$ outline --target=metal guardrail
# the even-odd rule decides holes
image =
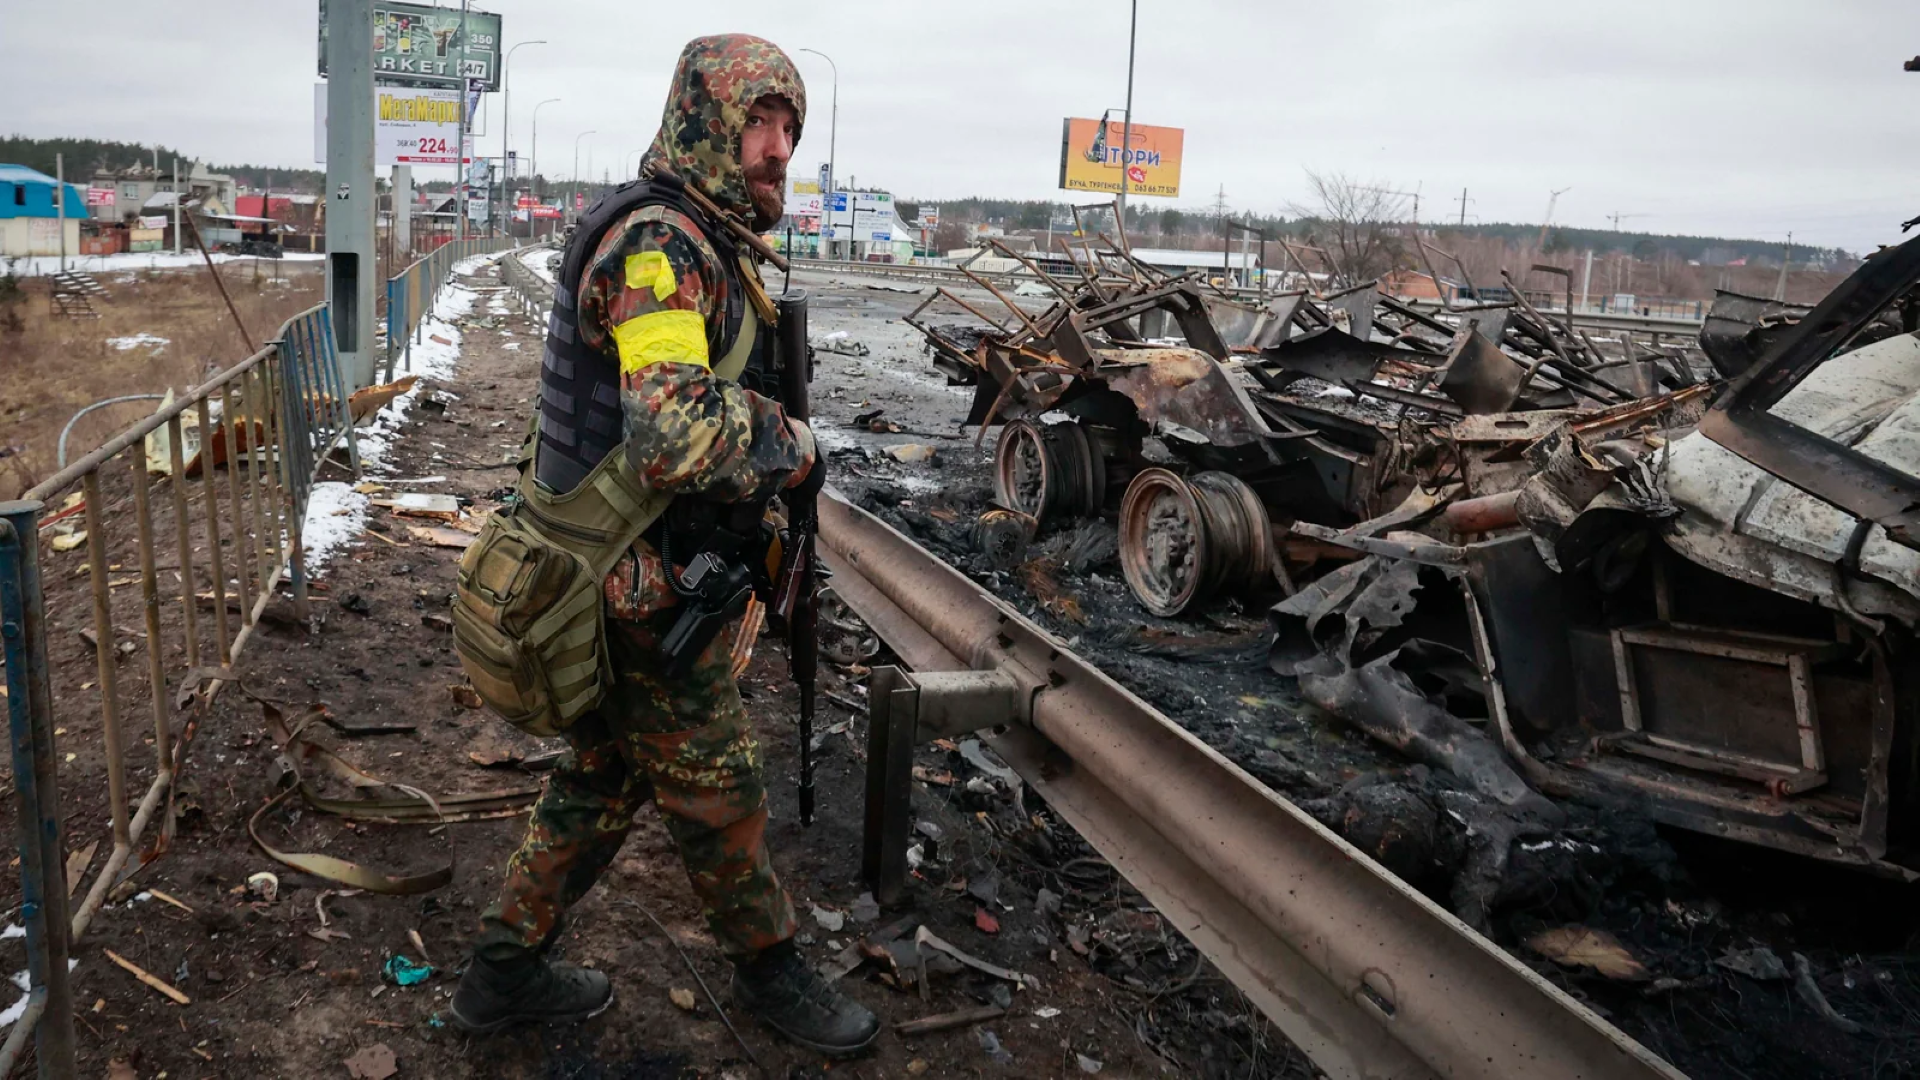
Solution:
[[[840,273],[951,285],[969,286],[975,284],[960,269],[922,265],[826,261],[811,259],[796,259],[791,261],[795,270]],[[1697,335],[1703,324],[1701,319],[1588,311],[1575,311],[1573,321],[1575,327],[1656,335],[1676,334]],[[975,271],[981,277],[993,281],[1032,281],[1037,279],[1022,269],[989,272]],[[1237,300],[1255,301],[1274,296],[1275,292],[1239,287],[1218,290]],[[1441,305],[1432,301],[1414,301],[1412,305],[1428,313],[1443,312]],[[1541,313],[1557,320],[1565,317],[1561,310],[1543,308]]]
[[[1491,1080],[1580,1077],[1590,1080],[1682,1080],[1671,1065],[1528,968],[1069,650],[1012,608],[877,518],[829,492],[820,501],[821,552],[837,594],[914,670],[912,675],[876,668],[870,699],[867,874],[870,885],[885,886],[886,844],[875,841],[892,820],[896,874],[903,875],[912,745],[973,729],[1271,1019],[1328,1076],[1341,1079],[1479,1077]]]
[[[6,699],[20,834],[21,912],[30,964],[27,1008],[0,1048],[0,1076],[9,1075],[31,1033],[35,1036],[40,1077],[74,1077],[73,1011],[67,973],[68,947],[84,935],[157,815],[164,821],[157,850],[163,850],[171,834],[170,810],[159,811],[183,765],[194,731],[283,580],[290,582],[295,614],[305,617],[307,600],[302,531],[309,495],[322,460],[344,441],[356,473],[358,460],[328,307],[322,304],[292,317],[269,344],[118,435],[13,502],[0,503],[0,646],[4,646]],[[96,685],[112,849],[77,908],[69,912],[63,800],[56,784],[56,700],[65,714],[93,696]],[[42,530],[73,518],[84,532],[95,667],[51,670],[42,552],[55,539]],[[122,727],[122,680],[150,691],[153,755],[132,754]],[[179,582],[177,601],[162,583],[158,555],[168,546]],[[149,766],[154,779],[129,814],[129,776]],[[82,797],[95,796],[92,762],[63,771],[84,778]],[[165,432],[164,466],[150,459],[149,437]],[[211,686],[183,705],[173,695],[211,677]],[[81,500],[47,514],[47,507],[77,487]],[[121,631],[119,619],[143,620],[144,633]],[[137,576],[114,578],[125,564],[137,565]],[[188,432],[198,435],[197,453],[187,453]],[[168,495],[156,499],[154,472]],[[210,600],[212,627],[199,609]],[[130,663],[144,653],[144,670]]]
[[[386,360],[383,381],[393,380],[397,360],[402,370],[410,371],[410,353],[412,345],[420,341],[426,316],[431,313],[440,289],[449,281],[453,266],[466,258],[514,248],[518,242],[510,237],[482,237],[462,240],[450,240],[388,279],[385,291]]]
[[[530,257],[540,258],[548,256],[556,247],[551,243],[542,243],[524,247],[500,262],[502,279],[518,300],[524,314],[533,319],[541,320],[552,305],[554,286],[527,267],[524,261]]]

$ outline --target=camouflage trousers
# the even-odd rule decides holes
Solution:
[[[677,614],[670,610],[640,621],[608,618],[608,644],[616,681],[604,700],[564,734],[570,746],[533,810],[528,832],[510,861],[500,898],[484,914],[476,953],[500,961],[524,949],[544,949],[557,934],[564,910],[586,893],[617,854],[641,805],[652,798],[662,812],[713,934],[726,955],[742,958],[793,936],[796,926],[791,900],[773,871],[764,837],[768,815],[757,746],[731,673],[730,648],[739,624],[717,636],[686,677],[673,681],[665,675],[657,646]]]

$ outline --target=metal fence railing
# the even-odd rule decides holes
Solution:
[[[392,381],[397,366],[410,372],[410,348],[419,341],[426,316],[431,313],[440,290],[448,281],[455,264],[472,256],[492,253],[514,247],[518,241],[502,236],[447,241],[387,280],[385,292],[386,360],[383,379]]]
[[[513,255],[501,261],[502,280],[517,301],[524,315],[543,322],[553,302],[553,285],[526,266],[526,260],[548,258],[556,245],[547,242],[524,247]]]
[[[348,401],[337,362],[329,309],[323,303],[288,320],[274,341],[113,438],[15,501],[0,504],[0,639],[20,837],[20,909],[29,959],[28,1005],[0,1048],[0,1076],[8,1075],[33,1034],[42,1078],[74,1076],[74,1024],[66,956],[113,890],[157,815],[162,820],[155,854],[171,837],[171,792],[197,725],[284,580],[289,584],[295,615],[303,618],[307,603],[302,526],[312,485],[323,460],[342,442],[357,471]],[[112,848],[76,907],[69,911],[66,823],[95,820],[103,788]],[[49,597],[59,611],[78,614],[93,663],[49,630]],[[123,730],[122,715],[151,709],[151,756]],[[153,778],[131,812],[129,784],[150,770]],[[84,567],[66,568],[84,543]],[[62,663],[48,659],[57,639]]]

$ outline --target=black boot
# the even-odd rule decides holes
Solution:
[[[834,989],[806,963],[790,940],[768,948],[752,959],[736,966],[731,993],[735,1003],[791,1041],[828,1056],[850,1056],[871,1046],[881,1026],[877,1016],[858,1002]]]
[[[533,950],[523,950],[510,958],[490,960],[476,953],[452,998],[449,1012],[457,1028],[481,1035],[518,1022],[579,1021],[598,1015],[612,1003],[612,988],[607,976],[598,971],[562,963],[551,964]]]

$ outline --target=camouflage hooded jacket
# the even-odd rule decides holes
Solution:
[[[726,501],[758,500],[778,490],[813,462],[812,434],[791,429],[779,404],[712,374],[709,342],[719,339],[732,280],[700,222],[665,207],[643,207],[606,232],[579,284],[581,333],[585,344],[619,360],[627,455],[635,471],[653,488]],[[804,121],[805,91],[790,59],[770,42],[743,34],[696,38],[683,49],[658,133],[642,168],[669,168],[728,212],[750,219],[752,211],[741,151],[749,106],[764,96],[781,96]],[[758,276],[750,264],[736,272]]]

